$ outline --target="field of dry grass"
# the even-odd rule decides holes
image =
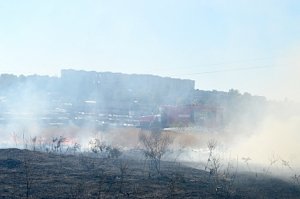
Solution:
[[[11,149],[0,149],[0,198],[113,198],[299,198],[300,194],[300,188],[285,181],[260,174],[244,173],[239,173],[233,178],[220,178],[218,184],[215,183],[215,179],[206,171],[194,169],[183,165],[179,163],[169,162],[163,162],[160,175],[150,170],[146,161],[142,160],[126,159],[121,157],[118,159],[99,158],[88,156],[87,154],[65,155],[37,152],[27,150]]]

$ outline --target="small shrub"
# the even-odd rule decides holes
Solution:
[[[169,146],[172,142],[173,141],[169,135],[168,134],[164,134],[161,132],[151,132],[147,133],[141,132],[139,138],[141,142],[143,145],[143,151],[145,158],[150,160],[149,165],[150,171],[154,169],[159,175],[160,173],[161,159],[165,153],[166,153]]]

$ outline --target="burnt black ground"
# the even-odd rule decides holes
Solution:
[[[177,163],[163,162],[160,175],[151,172],[149,177],[148,163],[143,160],[113,159],[101,158],[93,158],[81,154],[73,155],[63,155],[15,149],[0,149],[0,198],[27,198],[26,194],[28,190],[28,198],[119,198],[300,198],[300,191],[298,186],[280,179],[267,176],[261,174],[241,173],[233,180],[222,179],[218,184],[214,183],[213,179],[208,172],[183,166]],[[120,170],[122,164],[128,166],[122,178]],[[231,182],[233,186],[229,186]]]

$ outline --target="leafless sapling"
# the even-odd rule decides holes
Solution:
[[[143,152],[146,159],[150,160],[150,166],[149,164],[150,172],[153,168],[159,175],[161,171],[161,160],[164,154],[166,153],[169,146],[172,142],[173,141],[169,135],[161,132],[140,132],[139,138],[143,146]]]

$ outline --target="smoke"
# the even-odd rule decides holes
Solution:
[[[16,146],[24,140],[30,137],[34,137],[40,133],[40,126],[39,121],[42,116],[49,108],[48,99],[46,93],[41,92],[37,89],[36,85],[31,82],[27,81],[23,81],[19,82],[16,81],[12,86],[8,88],[4,91],[2,89],[2,94],[5,94],[5,96],[1,102],[0,106],[1,110],[1,118],[3,122],[1,125],[0,131],[2,139],[0,143],[0,146]]]
[[[210,99],[227,107],[224,110],[226,125],[222,128],[207,129],[203,127],[167,131],[175,139],[170,149],[180,154],[178,160],[187,161],[205,161],[207,153],[207,142],[211,139],[217,140],[219,151],[232,157],[250,157],[253,163],[268,164],[271,156],[275,156],[290,163],[295,168],[300,167],[300,159],[298,155],[300,148],[298,142],[300,138],[300,107],[298,103],[290,100],[280,101],[268,101],[261,97],[256,97],[249,94],[240,94],[234,90],[228,93],[220,92],[218,98],[214,92],[210,93]],[[126,149],[133,149],[139,147],[139,129],[126,127],[109,127],[100,129],[96,126],[104,121],[94,120],[95,108],[101,103],[101,107],[107,106],[104,102],[96,98],[100,93],[83,96],[79,99],[84,102],[88,100],[94,100],[98,102],[82,106],[74,107],[76,100],[72,94],[81,95],[80,85],[83,83],[80,80],[77,87],[70,91],[63,85],[50,83],[42,86],[37,82],[23,81],[10,87],[4,91],[5,97],[0,98],[1,102],[2,117],[6,120],[5,124],[0,125],[0,147],[23,147],[24,143],[35,137],[45,142],[51,142],[52,138],[62,136],[67,138],[67,144],[79,143],[84,148],[88,148],[88,143],[92,138],[97,138],[108,144]],[[294,66],[283,68],[280,78],[274,82],[274,86],[280,96],[292,96],[288,99],[300,99],[297,79],[300,75],[299,68]],[[42,119],[51,117],[57,120],[73,120],[61,126],[44,125]],[[74,124],[74,118],[82,118],[80,124]],[[71,95],[62,99],[61,95],[66,93]],[[296,62],[294,58],[290,58],[290,62]],[[207,93],[203,93],[203,97],[208,97]],[[71,77],[68,83],[74,82]],[[92,86],[87,83],[85,88]],[[123,93],[119,92],[116,98]],[[107,88],[108,91],[114,88]],[[116,120],[121,120],[119,116]],[[68,101],[69,97],[73,100]],[[98,97],[102,99],[103,95]]]
[[[296,166],[300,166],[300,160],[298,154],[300,150],[300,147],[298,142],[300,138],[300,116],[292,116],[287,118],[270,116],[266,118],[262,126],[255,132],[251,136],[240,139],[237,145],[230,150],[232,151],[240,156],[249,157],[257,163],[265,164],[269,162],[269,159],[273,154],[281,159],[287,160],[291,162]]]
[[[278,99],[285,99],[282,101],[273,101],[269,102],[268,112],[264,117],[261,123],[250,136],[240,138],[236,144],[229,150],[241,157],[242,156],[250,157],[254,162],[262,164],[269,164],[270,158],[271,156],[275,156],[280,159],[287,161],[295,168],[300,168],[300,160],[299,155],[300,147],[299,143],[300,137],[300,86],[299,82],[300,72],[299,55],[298,57],[299,48],[290,48],[279,62],[282,63],[287,63],[277,70],[279,70],[278,76],[275,76],[273,82],[266,82],[267,88],[266,95],[270,94],[272,96]]]
[[[259,127],[254,130],[253,133],[247,136],[242,136],[238,138],[234,144],[230,147],[228,151],[233,154],[240,157],[250,157],[252,162],[256,164],[265,165],[270,164],[271,157],[275,157],[280,161],[284,160],[289,162],[290,166],[294,169],[300,169],[300,160],[299,155],[300,147],[299,143],[300,137],[300,108],[299,104],[295,103],[282,102],[278,103],[273,103],[274,106],[272,106]]]
[[[184,149],[182,155],[178,158],[183,161],[206,162],[208,153],[207,148],[208,141],[212,139],[217,141],[217,149],[223,161],[227,161],[238,157],[241,165],[243,165],[242,158],[251,158],[250,164],[254,167],[259,166],[260,169],[257,171],[263,172],[262,168],[266,168],[270,165],[270,161],[275,158],[277,159],[276,167],[279,167],[279,174],[285,166],[281,163],[287,161],[289,165],[296,173],[300,168],[300,159],[299,155],[300,147],[299,143],[300,137],[300,104],[287,101],[276,102],[274,101],[269,101],[266,109],[262,117],[247,119],[244,114],[240,115],[239,120],[235,120],[233,121],[225,127],[208,131],[203,128],[190,128],[186,129],[182,132],[177,132],[174,140],[173,147],[180,149]],[[260,122],[252,122],[256,120]],[[244,111],[249,112],[249,109]]]

